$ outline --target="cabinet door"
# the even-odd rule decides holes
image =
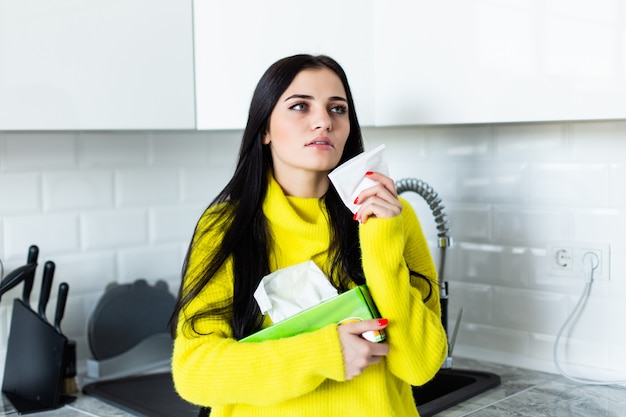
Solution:
[[[493,0],[470,1],[462,0],[387,0],[376,2],[376,125],[389,125],[506,122],[625,118],[626,114],[626,60],[625,35],[626,0],[611,0],[595,2],[586,0],[547,0],[527,1]]]
[[[278,0],[252,1],[236,0],[230,1],[194,0],[194,16],[196,71],[197,123],[198,129],[239,129],[245,126],[249,106],[254,88],[267,67],[280,58],[297,53],[326,54],[337,60],[346,71],[354,97],[359,119],[363,125],[372,124],[374,119],[373,82],[374,71],[373,40],[374,29],[373,0],[354,0],[305,2]]]
[[[0,130],[142,129],[186,129],[195,128],[193,66],[192,0],[19,0],[0,0]]]

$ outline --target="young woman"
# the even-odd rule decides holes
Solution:
[[[185,262],[183,278],[175,312],[175,337],[172,368],[176,390],[186,400],[211,409],[211,416],[373,416],[418,416],[410,385],[422,385],[434,376],[446,356],[447,342],[441,322],[436,271],[419,223],[409,203],[398,198],[393,180],[379,173],[365,174],[379,183],[361,192],[356,200],[360,208],[355,216],[343,203],[328,179],[328,173],[340,164],[363,151],[361,133],[346,75],[338,63],[326,56],[296,55],[279,60],[264,73],[253,95],[234,176],[199,219]],[[261,315],[253,294],[262,277],[275,270],[290,266],[313,259],[340,293],[366,283],[384,319],[329,326],[317,331],[283,339],[253,343],[237,341],[272,323]],[[385,329],[387,342],[375,344],[359,336],[366,331]]]

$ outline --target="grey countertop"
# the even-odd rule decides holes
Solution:
[[[480,361],[455,358],[455,368],[477,370],[495,373],[501,377],[501,385],[437,414],[437,417],[458,417],[462,416],[483,417],[590,417],[626,417],[626,388],[621,386],[580,385],[559,375],[523,369]]]
[[[459,417],[463,416],[482,417],[578,417],[617,417],[626,416],[626,388],[621,386],[607,386],[581,385],[570,381],[558,375],[491,363],[460,358],[455,358],[454,368],[490,372],[499,375],[501,379],[501,385],[437,414],[437,417]],[[79,395],[76,401],[59,409],[33,414],[38,417],[129,417],[134,415],[92,397]],[[0,415],[17,415],[10,403],[4,397],[0,409]]]

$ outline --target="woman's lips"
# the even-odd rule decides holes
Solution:
[[[305,146],[310,147],[319,147],[326,148],[331,147],[332,149],[333,145],[332,142],[327,138],[317,138],[307,143]]]

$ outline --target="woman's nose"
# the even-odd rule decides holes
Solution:
[[[315,110],[312,121],[313,129],[332,130],[332,122],[331,118],[326,109],[321,109],[316,111]]]

